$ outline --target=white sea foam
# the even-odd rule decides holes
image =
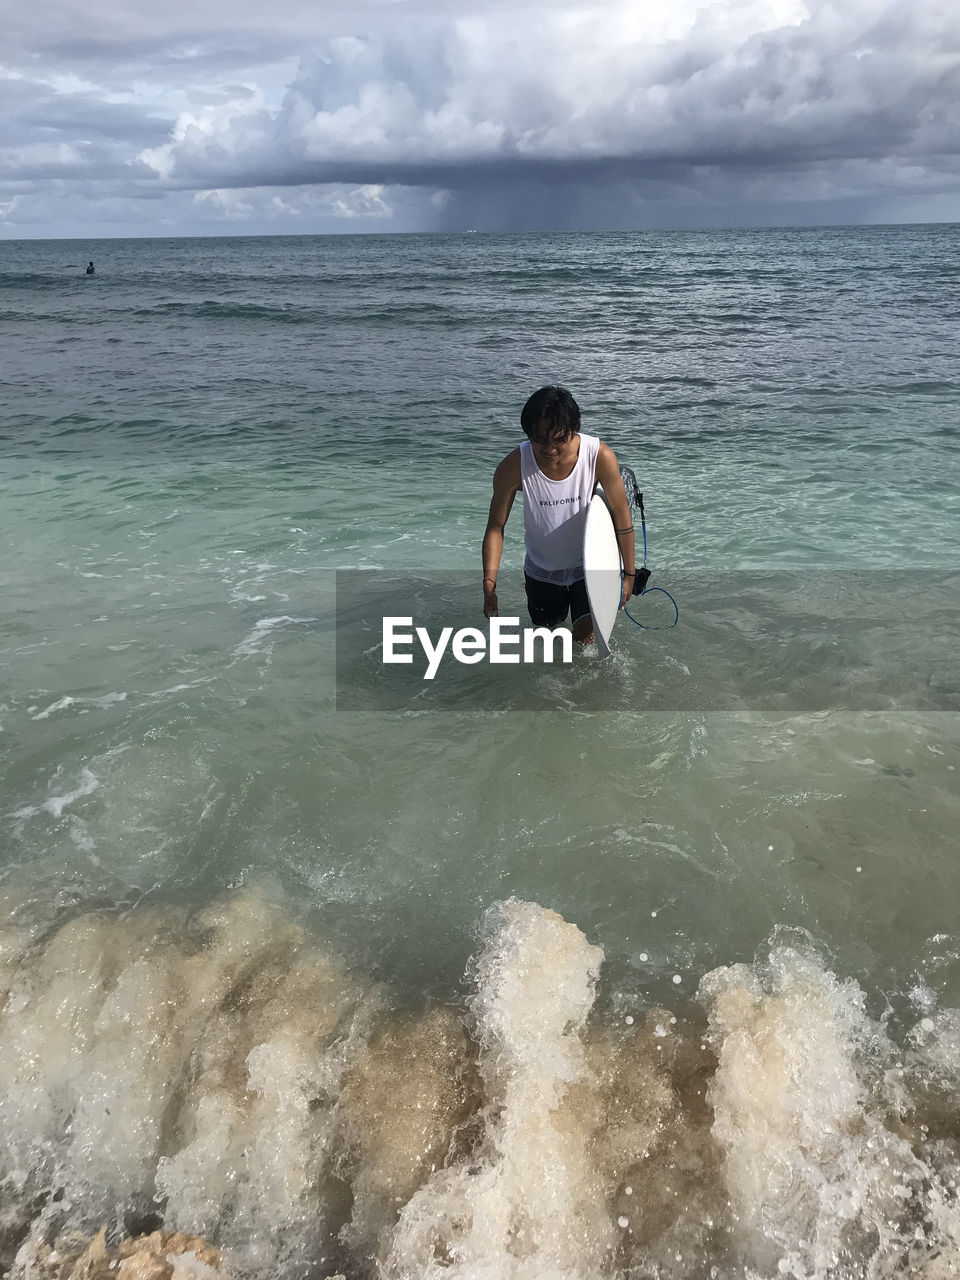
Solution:
[[[22,823],[42,813],[47,813],[59,819],[68,807],[99,790],[100,780],[90,769],[84,766],[80,769],[77,785],[69,791],[49,797],[38,804],[24,806],[14,811],[12,816],[18,823]]]
[[[234,658],[240,658],[265,653],[268,658],[272,655],[273,643],[273,633],[285,627],[312,623],[318,619],[307,617],[281,616],[260,619],[249,634],[234,648]]]
[[[76,700],[72,697],[67,695],[51,704],[44,710],[31,715],[31,719],[36,720],[43,720],[60,711],[68,708],[74,705]]]
[[[188,691],[212,683],[214,677],[199,677],[197,679],[150,692],[147,697],[152,700],[160,700],[170,695]]]
[[[38,721],[45,720],[59,712],[77,706],[82,712],[91,708],[104,709],[115,704],[125,702],[127,698],[126,692],[112,692],[100,697],[90,698],[77,698],[70,695],[66,695],[50,705],[42,711],[32,715],[31,719]]]

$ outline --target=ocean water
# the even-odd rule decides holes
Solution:
[[[960,1273],[960,683],[957,558],[960,547],[960,226],[698,233],[0,242],[0,1266],[20,1277],[60,1277],[101,1228],[108,1244],[158,1228],[203,1236],[234,1275],[458,1280],[950,1276]],[[646,500],[650,579],[678,600],[650,594],[617,626],[610,660],[584,650],[569,667],[457,668],[387,680],[374,631],[356,648],[357,602],[460,626],[482,625],[479,552],[494,465],[519,439],[519,408],[533,389],[557,380],[574,390],[585,420],[636,472]],[[500,607],[522,615],[520,506],[508,522]],[[188,1250],[175,1275],[205,1276],[209,1264]]]

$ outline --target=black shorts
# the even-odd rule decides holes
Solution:
[[[539,626],[555,627],[565,620],[569,612],[574,623],[580,618],[590,613],[585,581],[581,578],[568,585],[549,583],[531,577],[525,573],[525,586],[529,615],[534,625]]]

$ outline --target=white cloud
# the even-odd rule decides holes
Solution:
[[[888,149],[919,156],[955,149],[960,131],[960,54],[942,52],[959,46],[960,17],[932,0],[921,0],[906,22],[897,7],[851,3],[840,9],[823,0],[778,5],[731,0],[705,7],[675,5],[646,12],[641,21],[632,0],[598,11],[535,15],[523,10],[507,21],[461,20],[381,35],[333,39],[305,58],[278,111],[264,113],[242,103],[181,116],[163,153],[163,169],[191,182],[207,172],[231,181],[245,166],[281,182],[313,172],[333,176],[354,165],[375,179],[422,166],[458,167],[479,162],[683,161],[792,152],[800,159],[869,156]]]
[[[389,217],[393,211],[384,198],[384,187],[380,184],[365,184],[352,190],[345,190],[340,194],[331,197],[330,205],[331,211],[341,217],[349,219],[377,217]]]
[[[239,153],[252,142],[255,147],[259,146],[265,133],[269,131],[271,118],[264,109],[262,96],[255,86],[237,86],[238,91],[224,100],[206,104],[180,112],[173,127],[169,141],[159,147],[143,149],[136,158],[163,178],[169,178],[176,169],[179,156],[185,152],[200,152],[212,143],[221,148],[232,146]]]
[[[197,192],[192,197],[194,207],[202,216],[232,222],[288,222],[290,231],[298,230],[292,222],[321,218],[343,220],[390,220],[397,212],[385,188],[379,184],[365,184],[355,187],[339,184],[296,188],[229,188],[209,189]],[[436,193],[419,193],[418,203],[423,204],[436,199]],[[403,199],[402,189],[394,188],[398,198]]]

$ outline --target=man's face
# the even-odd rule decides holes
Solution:
[[[547,463],[553,465],[568,458],[576,449],[576,434],[564,440],[561,432],[556,430],[547,419],[541,419],[534,434],[530,438],[535,457],[539,463]]]

